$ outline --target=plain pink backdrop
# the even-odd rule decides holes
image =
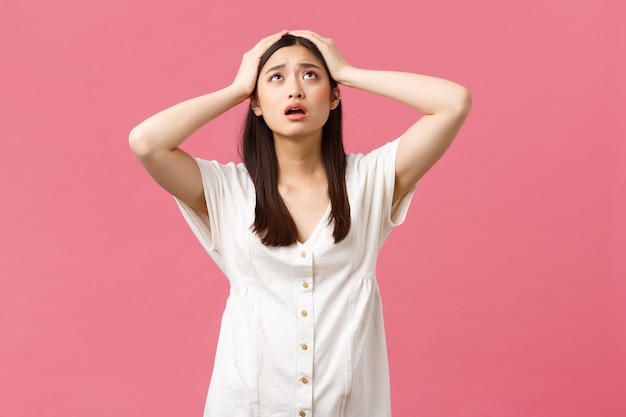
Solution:
[[[626,133],[622,115],[626,98],[626,9],[620,0],[438,1],[346,1],[290,2],[99,0],[3,1],[0,12],[0,417],[201,416],[210,376],[220,317],[228,291],[227,283],[185,225],[171,197],[157,187],[135,161],[127,146],[128,131],[145,117],[180,100],[223,87],[232,80],[243,53],[261,37],[284,28],[310,28],[334,39],[348,60],[359,67],[413,71],[451,79],[469,87],[474,95],[473,111],[450,151],[420,184],[405,225],[395,231],[383,249],[378,270],[383,297],[391,365],[393,412],[397,416],[435,417],[626,416]],[[388,100],[344,88],[346,146],[350,152],[365,152],[400,135],[414,120],[414,113]],[[242,105],[197,133],[186,146],[194,155],[224,161],[236,159],[236,140],[243,113]]]

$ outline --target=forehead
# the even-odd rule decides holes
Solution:
[[[261,70],[261,72],[269,68],[279,65],[297,65],[303,63],[309,63],[314,64],[320,67],[323,67],[322,62],[307,48],[301,45],[294,45],[292,46],[282,47],[272,54],[266,62]]]

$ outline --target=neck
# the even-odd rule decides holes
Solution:
[[[274,142],[279,168],[279,182],[283,181],[287,178],[316,176],[324,172],[324,168],[321,151],[321,132],[306,138],[285,138],[274,135]]]

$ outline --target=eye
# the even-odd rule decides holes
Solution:
[[[316,73],[312,71],[307,71],[309,72],[305,72],[303,76],[304,79],[312,79],[317,78],[317,74]]]
[[[282,80],[282,76],[280,74],[276,73],[277,74],[272,74],[269,79],[269,81],[277,81]]]

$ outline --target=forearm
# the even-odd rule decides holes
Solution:
[[[469,91],[464,87],[454,82],[434,77],[409,73],[389,71],[368,70],[349,66],[342,70],[338,77],[337,81],[341,84],[387,97],[405,104],[427,115],[447,112],[462,113],[469,110],[471,98]]]
[[[179,146],[193,133],[204,125],[243,101],[247,98],[246,93],[233,85],[223,89],[179,103],[156,114],[143,121],[132,130],[129,137],[129,141],[134,154],[146,154],[156,150],[173,150]]]

